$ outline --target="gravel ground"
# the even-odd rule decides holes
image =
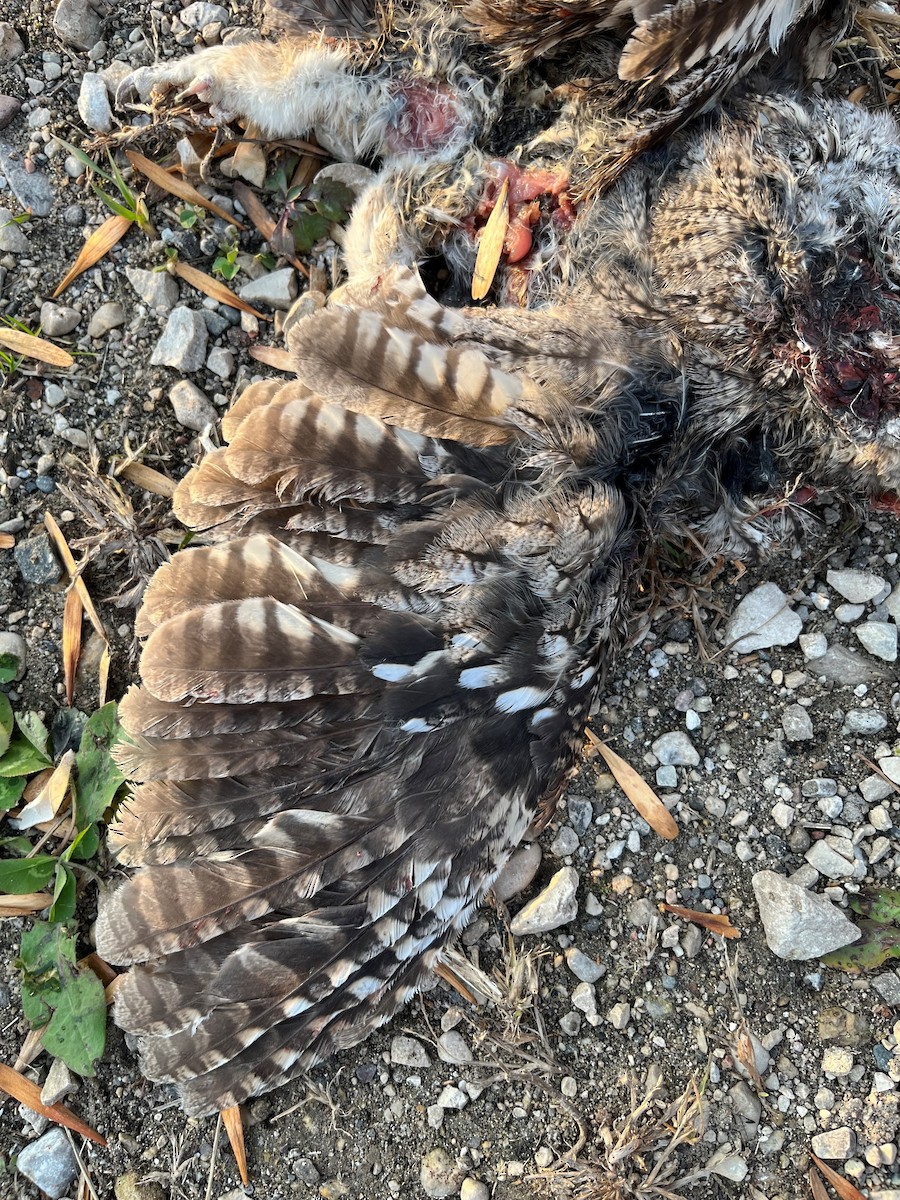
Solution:
[[[866,884],[890,885],[897,876],[900,694],[896,668],[900,578],[893,517],[860,518],[811,507],[805,540],[746,570],[727,564],[671,582],[616,675],[593,727],[656,788],[680,825],[678,839],[665,843],[650,831],[597,758],[586,763],[554,821],[520,863],[519,892],[481,916],[463,939],[477,1005],[441,982],[389,1028],[300,1081],[249,1105],[245,1117],[253,1194],[268,1197],[495,1196],[650,1197],[653,1162],[681,1114],[690,1129],[691,1080],[702,1088],[703,1132],[696,1144],[672,1148],[670,1182],[719,1162],[715,1172],[681,1188],[687,1196],[784,1200],[806,1194],[810,1148],[874,1200],[900,1199],[897,1141],[900,1124],[900,976],[889,968],[860,978],[822,968],[814,949],[841,927],[848,898]],[[199,453],[197,432],[261,369],[246,354],[253,341],[278,345],[276,331],[209,302],[165,274],[126,275],[161,267],[167,238],[206,271],[226,234],[224,222],[207,218],[186,235],[168,198],[151,206],[160,241],[131,233],[48,309],[49,295],[87,235],[109,214],[83,183],[79,162],[55,138],[84,139],[79,93],[92,123],[103,121],[103,88],[82,87],[82,75],[184,51],[197,34],[171,22],[177,2],[113,3],[106,21],[82,31],[85,51],[60,41],[40,0],[0,9],[28,47],[0,38],[0,208],[38,213],[21,226],[0,212],[0,313],[43,329],[78,355],[66,374],[23,363],[0,388],[0,532],[15,535],[16,551],[0,551],[0,649],[23,638],[28,671],[11,693],[18,709],[37,708],[50,719],[64,702],[60,650],[64,581],[42,538],[44,511],[53,512],[73,546],[96,551],[85,577],[113,639],[112,695],[119,695],[135,671],[129,595],[135,566],[147,570],[175,537],[164,501],[128,485],[98,526],[71,496],[88,488],[69,456],[108,463],[131,447],[149,465],[177,479]],[[65,1102],[110,1140],[106,1150],[78,1143],[96,1198],[237,1197],[243,1194],[230,1152],[211,1120],[186,1120],[167,1090],[144,1082],[122,1034],[114,1028],[95,1079],[81,1081]],[[9,1100],[0,1104],[0,1196],[39,1195],[21,1172],[47,1123]],[[14,966],[22,921],[0,924],[0,1060],[12,1064],[25,1036]],[[785,878],[826,898],[775,933],[809,961],[784,961],[767,944],[759,912],[806,897]],[[658,908],[661,902],[727,915],[742,937],[727,942]],[[186,308],[181,371],[151,363],[172,308]],[[97,704],[98,640],[87,639],[75,700],[87,712]],[[65,1165],[70,1144],[52,1129],[31,1156]],[[604,1165],[618,1136],[633,1147],[623,1158],[621,1189]],[[656,1078],[662,1102],[637,1111],[645,1085]],[[176,393],[177,417],[168,391],[186,377],[203,392]],[[43,1084],[51,1063],[46,1053],[33,1061],[32,1076]],[[90,26],[89,10],[66,0],[67,7]],[[86,1196],[75,1181],[59,1194]]]

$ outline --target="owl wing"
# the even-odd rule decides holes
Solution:
[[[467,316],[439,307],[406,272],[364,307],[336,308],[304,320],[293,333],[297,381],[251,386],[223,423],[228,446],[211,454],[180,484],[174,503],[182,519],[209,532],[213,544],[180,551],[150,582],[140,616],[142,684],[122,701],[123,767],[138,784],[110,839],[122,863],[140,869],[103,901],[97,924],[97,950],[111,962],[133,964],[114,1007],[117,1023],[141,1037],[144,1073],[176,1084],[189,1113],[230,1106],[290,1078],[334,1051],[358,1043],[425,985],[442,947],[466,922],[532,820],[542,797],[559,788],[576,752],[583,718],[598,685],[623,599],[628,516],[614,486],[560,468],[558,482],[527,464],[536,452],[528,428],[563,424],[564,396],[498,363],[504,354],[465,338]]]
[[[264,27],[291,34],[303,34],[312,31],[319,31],[331,36],[363,40],[376,35],[378,27],[377,0],[264,0]]]

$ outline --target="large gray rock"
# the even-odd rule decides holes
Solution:
[[[151,364],[167,366],[184,371],[195,371],[200,369],[205,362],[208,339],[207,325],[201,313],[183,305],[173,309],[168,318],[166,326],[151,356]]]
[[[59,1200],[67,1191],[79,1172],[78,1164],[64,1130],[56,1125],[37,1140],[28,1144],[18,1156],[16,1165],[19,1172],[29,1180],[52,1200]]]
[[[790,599],[775,583],[767,582],[752,590],[740,603],[731,617],[725,632],[725,644],[741,654],[759,649],[791,644],[797,640],[802,629],[802,620],[792,609]]]
[[[886,585],[884,578],[869,572],[849,568],[828,570],[826,577],[828,584],[850,603],[865,604],[871,601],[885,589]]]
[[[545,888],[516,914],[510,925],[511,932],[517,936],[551,931],[571,921],[576,917],[578,909],[577,901],[578,873],[574,868],[566,867],[556,873]]]
[[[768,947],[779,957],[788,960],[804,960],[816,958],[858,940],[861,932],[837,907],[824,897],[800,887],[776,872],[762,871],[753,876],[752,882]]]

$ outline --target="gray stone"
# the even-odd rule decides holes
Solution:
[[[728,623],[725,633],[725,645],[742,654],[758,649],[791,644],[796,641],[802,630],[802,620],[792,609],[790,600],[776,584],[769,582],[756,587],[740,602]]]
[[[665,766],[699,766],[700,757],[686,732],[678,731],[672,731],[662,735],[652,743],[652,750],[661,764]]]
[[[797,741],[808,740],[814,737],[814,730],[811,718],[806,708],[798,704],[788,706],[782,716],[781,722],[787,741]]]
[[[436,1148],[427,1153],[421,1160],[420,1169],[420,1183],[427,1196],[436,1200],[452,1196],[457,1193],[461,1182],[461,1173],[449,1155],[441,1148]]]
[[[59,0],[53,19],[53,29],[64,43],[85,51],[91,49],[101,36],[101,21],[88,0]]]
[[[568,968],[579,981],[589,983],[595,983],[605,974],[605,968],[596,962],[578,948],[570,946],[565,952],[565,957]]]
[[[183,305],[173,309],[169,316],[164,330],[151,356],[151,364],[171,367],[184,371],[195,371],[200,369],[205,362],[208,339],[207,326],[202,314]]]
[[[195,30],[199,30],[212,23],[227,24],[230,19],[229,11],[222,6],[202,0],[195,0],[195,2],[188,5],[178,14],[180,21],[187,27]]]
[[[887,726],[887,719],[884,715],[873,709],[851,709],[846,713],[842,731],[855,734],[870,736],[880,732]]]
[[[56,337],[63,336],[73,331],[81,321],[81,313],[71,307],[48,301],[41,304],[40,315],[41,331],[49,337]]]
[[[505,903],[526,889],[532,882],[540,866],[542,854],[539,844],[535,842],[523,845],[512,855],[499,874],[493,885],[494,896],[500,903]]]
[[[253,305],[263,304],[282,311],[287,311],[297,296],[298,288],[296,271],[290,267],[269,272],[243,285],[239,291],[240,298]]]
[[[890,784],[874,773],[859,783],[859,790],[865,800],[869,803],[875,803],[889,797],[894,791]]]
[[[900,975],[893,971],[885,971],[871,980],[871,985],[885,1003],[893,1007],[900,1008]]]
[[[44,585],[57,583],[62,575],[62,569],[53,551],[48,535],[39,534],[17,543],[13,550],[13,555],[24,582],[33,585]]]
[[[853,1130],[848,1127],[840,1127],[813,1136],[811,1142],[813,1153],[824,1160],[836,1160],[845,1161],[854,1155],[856,1148],[856,1136]]]
[[[214,347],[210,350],[207,360],[207,366],[208,370],[223,380],[227,380],[234,374],[235,366],[235,356],[231,350],[220,347]]]
[[[40,1138],[30,1143],[18,1154],[16,1169],[52,1200],[57,1200],[65,1194],[79,1173],[78,1164],[63,1127],[55,1126]]]
[[[579,840],[573,829],[568,826],[563,826],[558,831],[551,845],[551,853],[559,859],[575,853],[579,846]]]
[[[815,675],[845,686],[858,686],[859,684],[872,682],[887,675],[889,669],[881,666],[863,654],[859,654],[844,646],[834,645],[829,647],[825,654],[811,663],[811,669]]]
[[[88,334],[91,338],[98,339],[104,336],[113,329],[125,324],[126,316],[123,306],[116,302],[106,302],[99,307],[91,317],[88,326]]]
[[[178,281],[166,271],[157,271],[126,267],[125,274],[134,291],[145,304],[153,310],[169,312],[177,304],[179,296]]]
[[[740,1119],[744,1125],[746,1131],[749,1135],[758,1126],[762,1111],[761,1101],[745,1080],[741,1080],[732,1087],[729,1092],[733,1111]]]
[[[463,1180],[460,1190],[460,1200],[490,1200],[490,1191],[488,1187],[484,1182],[469,1177]]]
[[[892,662],[897,660],[898,640],[898,632],[897,625],[887,622],[869,621],[861,624],[855,628],[854,632],[856,636],[868,652],[885,661]]]
[[[43,217],[49,215],[55,199],[55,191],[47,175],[37,169],[31,172],[26,170],[21,152],[17,148],[6,142],[0,142],[0,174],[4,175],[10,187],[23,209],[30,211],[34,216]]]
[[[15,97],[4,94],[0,94],[0,129],[6,128],[15,118],[21,110],[21,102]]]
[[[838,1006],[834,1006],[823,1010],[818,1015],[818,1034],[821,1042],[852,1048],[861,1048],[871,1040],[868,1023],[864,1015]]]
[[[846,603],[840,605],[835,608],[834,613],[835,618],[840,622],[844,624],[851,624],[859,620],[865,610],[865,606]]]
[[[554,875],[546,887],[517,913],[510,925],[511,932],[517,936],[551,931],[573,920],[577,916],[578,908],[577,901],[578,873],[573,867],[564,867]]]
[[[890,755],[878,760],[878,767],[885,776],[894,783],[900,784],[900,757],[894,755]]]
[[[12,681],[16,682],[23,678],[26,669],[27,655],[26,642],[21,635],[12,631],[1,631],[0,636],[0,665],[9,670],[14,671]]]
[[[812,959],[854,942],[860,937],[860,931],[840,910],[824,897],[801,888],[776,872],[762,871],[753,876],[752,882],[767,943],[774,954],[785,960],[803,960]]]
[[[82,78],[77,104],[78,112],[87,128],[98,133],[110,133],[113,127],[113,116],[105,80],[99,73],[86,72]]]
[[[580,837],[585,834],[591,823],[594,815],[593,806],[589,800],[580,797],[572,796],[567,799],[567,806],[570,822],[574,830]]]
[[[838,791],[836,779],[817,777],[803,781],[801,788],[802,795],[807,798],[835,797]]]
[[[431,1063],[430,1057],[424,1045],[415,1038],[403,1035],[397,1035],[392,1040],[390,1050],[390,1060],[392,1064],[420,1069],[429,1067]]]
[[[596,994],[593,985],[587,982],[581,982],[576,986],[571,995],[572,1007],[582,1012],[589,1018],[597,1014]]]
[[[185,428],[200,432],[217,422],[217,413],[211,402],[201,389],[188,380],[181,380],[172,386],[169,392],[169,398],[176,420]]]
[[[621,1031],[625,1030],[630,1022],[631,1014],[631,1008],[629,1004],[625,1002],[620,1002],[611,1007],[607,1014],[607,1019],[614,1029]]]
[[[806,852],[804,856],[807,862],[817,871],[829,879],[838,879],[847,878],[853,873],[855,862],[842,854],[832,845],[828,839],[821,839],[814,842]]]
[[[8,22],[0,20],[0,62],[5,63],[11,62],[22,55],[25,50],[25,45],[15,28]]]
[[[445,1085],[436,1101],[438,1106],[444,1109],[460,1111],[465,1108],[469,1101],[467,1094],[457,1087],[453,1085]]]
[[[473,1061],[473,1055],[465,1039],[458,1030],[453,1029],[441,1034],[438,1039],[437,1044],[438,1057],[445,1063],[462,1064]]]
[[[321,185],[330,180],[338,182],[347,187],[356,197],[369,186],[376,177],[375,172],[361,164],[345,162],[330,163],[318,171],[315,178],[315,185]]]
[[[826,577],[827,583],[851,604],[867,604],[885,588],[885,580],[879,576],[869,572],[849,568],[843,569],[828,570]]]
[[[900,584],[897,584],[884,603],[887,610],[891,618],[896,622],[900,623]]]
[[[50,1106],[61,1100],[66,1096],[77,1089],[77,1084],[73,1079],[70,1071],[66,1064],[59,1058],[53,1058],[45,1081],[41,1089],[40,1098],[42,1104]]]
[[[7,253],[26,254],[30,251],[30,243],[22,228],[15,220],[11,211],[5,208],[0,208],[0,251]]]

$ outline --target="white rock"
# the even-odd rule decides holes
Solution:
[[[178,13],[179,20],[189,29],[199,30],[212,23],[227,24],[230,20],[229,10],[220,5],[202,0],[195,0],[195,2],[188,5]]]
[[[397,1065],[422,1069],[431,1065],[431,1059],[424,1045],[415,1038],[403,1035],[397,1035],[392,1040],[390,1048],[390,1061],[393,1065]]]
[[[771,871],[762,871],[753,876],[752,882],[768,947],[779,957],[788,960],[812,959],[856,941],[861,932],[840,910],[824,897],[797,886],[783,876]]]
[[[511,932],[517,936],[551,931],[573,920],[577,916],[578,908],[577,901],[578,873],[573,867],[564,867],[554,875],[546,887],[517,913],[510,923]]]
[[[869,621],[861,624],[855,628],[854,633],[867,651],[877,657],[889,662],[896,662],[898,647],[898,631],[896,623]]]
[[[473,1061],[473,1055],[465,1039],[459,1031],[454,1029],[441,1034],[437,1043],[438,1055],[441,1061],[454,1064],[461,1064]]]
[[[88,334],[91,338],[98,339],[106,335],[109,331],[122,325],[126,319],[126,315],[122,305],[116,302],[105,302],[91,316],[88,326]]]
[[[151,365],[169,366],[182,371],[195,371],[200,369],[205,362],[208,337],[207,325],[201,313],[183,305],[173,309],[169,316],[164,330],[151,356]]]
[[[0,251],[17,254],[27,254],[30,250],[30,244],[28,239],[19,224],[15,222],[13,213],[5,208],[0,208]]]
[[[23,54],[25,50],[24,43],[15,28],[8,21],[0,21],[0,62],[5,63],[11,62]]]
[[[672,731],[662,735],[652,743],[652,749],[661,764],[671,766],[697,766],[700,762],[700,757],[687,733],[680,731]]]
[[[101,75],[93,72],[87,72],[83,75],[77,104],[78,112],[88,129],[100,133],[110,133],[113,127],[113,117],[108,93],[105,81]]]
[[[790,600],[776,584],[769,582],[757,587],[742,600],[731,617],[725,632],[725,644],[737,652],[742,654],[758,649],[791,644],[796,641],[802,630],[802,620],[792,609]]]
[[[166,271],[157,271],[126,267],[125,274],[136,294],[149,308],[159,311],[170,311],[178,303],[179,291],[177,280]]]
[[[81,314],[74,308],[57,304],[51,301],[46,301],[41,305],[40,314],[41,332],[50,337],[62,336],[71,332],[76,328],[81,319]],[[1,223],[3,210],[0,210],[0,221]]]
[[[799,641],[801,649],[807,659],[816,659],[822,657],[826,652],[828,648],[827,640],[824,634],[820,632],[816,632],[808,634],[800,634]]]
[[[836,879],[847,878],[853,873],[855,862],[847,858],[836,850],[826,838],[814,842],[804,855],[807,862],[819,873],[830,879]]]
[[[811,1143],[813,1152],[820,1158],[827,1160],[838,1160],[845,1161],[856,1153],[856,1135],[853,1130],[848,1127],[842,1127],[812,1136]]]
[[[16,1169],[52,1200],[57,1200],[65,1194],[79,1173],[78,1164],[63,1128],[56,1126],[36,1140],[28,1143],[19,1153],[16,1164]]]
[[[240,288],[239,294],[242,299],[253,305],[263,304],[287,312],[298,293],[297,274],[293,268],[288,267],[267,273],[247,283]]]
[[[869,572],[849,568],[845,569],[828,570],[826,577],[827,583],[850,603],[857,604],[867,604],[885,588],[885,580],[879,576]]]
[[[799,741],[812,739],[814,735],[814,730],[811,718],[807,710],[798,704],[788,706],[782,716],[781,722],[786,738],[790,741]]]
[[[182,379],[170,388],[169,397],[177,422],[185,428],[200,432],[216,422],[217,418],[216,410],[203,391],[190,381]]]
[[[610,1009],[607,1014],[607,1018],[613,1028],[619,1031],[626,1029],[630,1021],[631,1013],[631,1009],[629,1004],[625,1002],[619,1002]]]

